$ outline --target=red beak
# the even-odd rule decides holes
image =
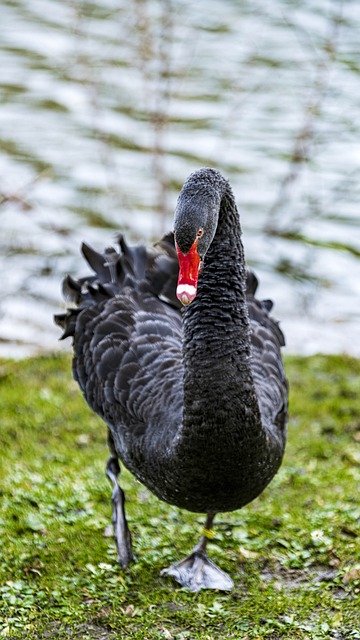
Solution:
[[[198,239],[196,238],[188,253],[183,254],[176,243],[176,248],[178,256],[180,270],[179,271],[178,283],[176,293],[177,297],[183,305],[187,305],[191,303],[196,296],[199,271],[201,260],[197,250]]]

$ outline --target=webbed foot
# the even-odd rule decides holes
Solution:
[[[120,467],[116,455],[111,455],[107,462],[106,469],[106,473],[113,486],[112,501],[112,519],[114,530],[114,535],[116,543],[118,555],[118,562],[124,570],[133,559],[131,536],[128,526],[125,514],[125,496],[118,482],[117,477],[120,472]]]
[[[160,573],[161,576],[171,576],[184,587],[187,587],[190,591],[197,592],[203,589],[215,589],[228,591],[232,589],[234,584],[230,577],[208,558],[206,552],[200,549],[196,548],[190,555],[183,560],[170,566],[169,568],[163,569]]]

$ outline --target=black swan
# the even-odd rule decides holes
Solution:
[[[106,470],[113,487],[113,521],[119,564],[125,569],[133,558],[130,535],[124,511],[124,496],[117,479],[120,469],[118,459],[160,499],[184,509],[207,514],[205,526],[198,544],[187,558],[162,571],[193,591],[208,588],[230,590],[233,581],[206,556],[206,546],[215,513],[239,509],[257,497],[273,478],[281,463],[285,446],[287,413],[287,383],[280,354],[284,339],[277,323],[268,315],[273,303],[255,299],[256,277],[246,270],[237,208],[229,182],[215,169],[203,168],[190,175],[182,188],[175,211],[174,234],[168,234],[154,248],[131,247],[119,236],[120,253],[111,248],[100,254],[83,244],[83,254],[96,275],[75,280],[69,276],[64,281],[64,295],[77,306],[54,318],[65,329],[62,337],[73,336],[73,373],[89,405],[107,423],[110,454]]]

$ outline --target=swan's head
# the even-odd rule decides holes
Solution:
[[[175,242],[179,263],[179,274],[176,295],[183,305],[189,305],[196,297],[199,273],[205,256],[213,240],[217,227],[221,197],[211,178],[213,173],[218,173],[211,169],[202,169],[192,174],[185,183],[179,196],[175,212],[174,228]]]

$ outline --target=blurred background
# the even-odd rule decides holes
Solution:
[[[78,0],[3,0],[1,9],[0,74],[0,357],[21,357],[60,348],[58,328],[53,325],[52,314],[62,311],[61,280],[66,273],[80,275],[88,272],[78,250],[82,239],[99,249],[113,244],[116,230],[125,231],[129,240],[150,242],[171,228],[176,197],[188,173],[204,165],[218,167],[230,180],[240,209],[247,260],[261,278],[260,297],[275,299],[275,314],[286,334],[288,351],[306,354],[317,352],[347,352],[360,356],[360,216],[360,36],[360,3],[356,0]]]

